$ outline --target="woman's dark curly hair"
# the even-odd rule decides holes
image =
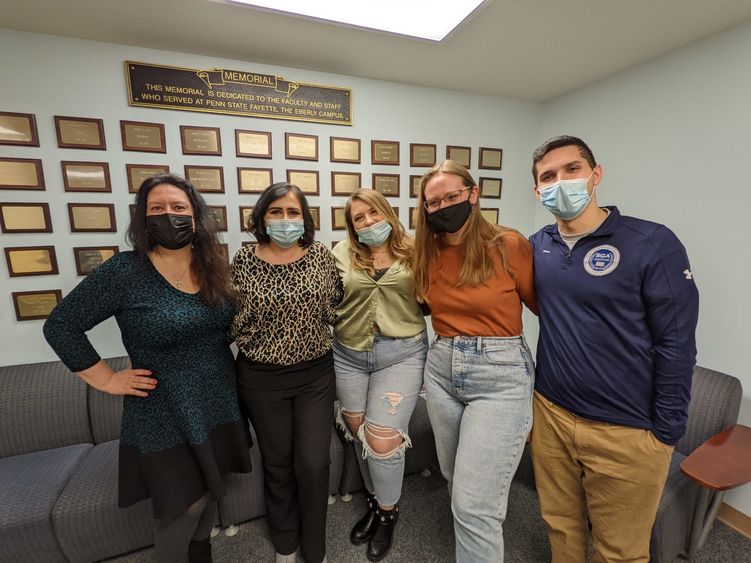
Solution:
[[[230,280],[227,256],[221,244],[216,224],[205,201],[190,182],[176,175],[166,174],[149,177],[141,185],[136,196],[135,207],[126,236],[126,240],[142,260],[149,260],[148,253],[158,245],[146,230],[147,201],[149,193],[156,187],[163,184],[167,184],[183,190],[190,200],[193,211],[196,233],[193,243],[191,267],[200,287],[199,293],[210,305],[215,306],[235,300],[235,292]]]

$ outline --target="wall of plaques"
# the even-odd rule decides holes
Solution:
[[[119,252],[130,250],[125,240],[135,194],[145,178],[168,171],[188,178],[206,198],[230,257],[252,238],[244,228],[260,192],[271,183],[285,180],[298,185],[307,196],[317,224],[317,238],[329,247],[346,237],[342,212],[348,196],[361,187],[374,188],[388,198],[406,229],[413,229],[420,177],[435,163],[448,157],[466,165],[480,186],[483,214],[490,220],[530,232],[535,201],[526,191],[530,180],[520,180],[530,204],[521,206],[512,193],[508,217],[504,216],[509,197],[502,185],[508,181],[508,150],[527,156],[537,137],[525,127],[538,113],[530,104],[479,97],[468,105],[467,94],[232,61],[134,48],[0,30],[0,47],[14,47],[14,76],[0,105],[0,236],[3,242],[0,293],[0,332],[15,335],[0,341],[11,352],[0,365],[55,359],[41,336],[41,320],[88,272]],[[130,59],[192,67],[242,68],[352,89],[352,126],[129,107],[125,100],[123,61]],[[101,339],[105,355],[119,352],[116,330],[112,324],[92,336]],[[38,88],[40,76],[71,85],[52,94]],[[56,61],[41,63],[30,55],[41,48],[57,54]],[[521,208],[529,227],[519,222]],[[10,55],[0,48],[0,61]],[[528,173],[526,160],[518,169]],[[449,109],[453,122],[444,122]],[[527,113],[530,121],[518,120]]]
[[[188,178],[199,191],[208,194],[226,194],[225,177],[237,178],[237,194],[252,196],[276,181],[285,180],[298,186],[306,196],[348,196],[363,187],[371,188],[390,198],[401,198],[403,182],[411,204],[405,227],[413,231],[422,169],[428,169],[445,158],[457,161],[469,169],[476,167],[484,175],[478,179],[482,199],[501,199],[503,148],[447,145],[439,150],[439,144],[331,136],[321,142],[321,135],[284,131],[284,157],[276,157],[284,164],[285,178],[275,178],[272,167],[237,166],[230,174],[225,174],[225,160],[215,165],[200,165],[189,161],[194,156],[223,157],[221,127],[179,126],[181,169],[171,170],[168,164],[141,164],[138,153],[168,154],[164,123],[119,120],[120,150],[135,153],[126,157],[125,180],[117,187],[134,194],[144,180],[155,174],[172,172]],[[107,140],[102,118],[54,115],[53,119],[58,148],[107,151]],[[109,162],[60,160],[60,178],[64,191],[80,194],[113,193]],[[54,241],[48,202],[0,202],[0,227],[3,233],[48,233]],[[118,231],[114,203],[87,201],[84,195],[67,204],[69,222],[67,226],[71,233],[114,233]],[[5,256],[9,277],[59,275],[55,245],[39,246],[5,247]],[[10,191],[46,191],[42,160],[33,158],[0,158],[0,194]],[[39,147],[38,123],[35,114],[0,111],[0,145]],[[32,292],[12,292],[16,321],[44,319],[59,299],[60,289]],[[237,158],[272,159],[273,132],[236,129],[225,133],[235,139],[234,154]],[[120,251],[118,246],[104,245],[100,247],[73,247],[65,258],[75,262],[77,275],[83,276]],[[345,227],[343,206],[331,206],[329,244],[333,245],[344,236]],[[210,209],[221,233],[230,230],[226,201],[224,205],[211,205]],[[402,183],[402,175],[387,170],[400,165],[403,146],[412,172]],[[336,169],[340,163],[350,165],[348,170],[331,170],[330,175],[322,177],[316,166],[325,160]],[[247,230],[247,222],[252,206],[239,205],[240,230]],[[491,222],[498,223],[499,209],[482,207],[482,214]],[[317,230],[322,230],[320,206],[313,206]],[[363,181],[362,164],[370,164],[374,171]],[[363,156],[362,145],[371,149]]]

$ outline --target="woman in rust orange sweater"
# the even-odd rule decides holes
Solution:
[[[418,299],[429,305],[436,335],[430,347],[425,368],[425,383],[429,416],[433,427],[441,470],[449,485],[456,540],[456,559],[457,563],[503,561],[502,525],[505,517],[510,483],[519,462],[532,421],[532,400],[534,368],[529,349],[522,335],[522,303],[536,312],[531,244],[517,231],[492,224],[482,217],[479,204],[479,189],[469,172],[461,164],[448,160],[432,168],[421,180],[415,244],[416,258],[413,272]]]

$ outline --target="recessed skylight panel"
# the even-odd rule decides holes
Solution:
[[[438,42],[445,38],[462,23],[490,0],[453,0],[449,1],[431,0],[225,0],[232,3],[239,3],[251,7],[349,26],[418,38]]]

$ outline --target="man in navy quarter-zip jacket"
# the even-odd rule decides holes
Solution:
[[[685,430],[695,356],[695,331],[698,314],[698,294],[684,246],[668,228],[656,223],[622,215],[616,207],[598,207],[594,193],[604,174],[587,145],[576,137],[563,136],[548,140],[532,154],[536,198],[555,216],[555,222],[532,235],[540,321],[531,448],[542,513],[548,529],[553,563],[585,561],[588,520],[591,524],[594,561],[648,561],[651,530],[669,468],[673,447]]]

